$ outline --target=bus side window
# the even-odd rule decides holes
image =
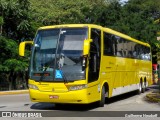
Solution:
[[[108,56],[106,55],[110,56],[114,56],[115,54],[115,48],[114,50],[115,46],[113,43],[112,36],[113,35],[106,33],[104,33],[104,42],[103,40],[104,44],[104,55]]]

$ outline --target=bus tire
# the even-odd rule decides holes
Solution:
[[[101,98],[99,102],[99,107],[104,107],[105,101],[105,87],[103,85],[101,92]]]

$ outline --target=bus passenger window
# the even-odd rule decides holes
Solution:
[[[104,44],[104,55],[112,56],[116,54],[113,53],[115,53],[115,49],[114,51],[115,45],[113,43],[112,39],[112,35],[110,34],[104,33],[104,42],[103,40]]]

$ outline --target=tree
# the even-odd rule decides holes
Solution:
[[[131,18],[129,18],[125,21],[128,21],[130,28],[131,33],[128,33],[131,35],[138,39],[139,39],[146,42],[150,44],[152,48],[152,51],[156,53],[156,52],[160,50],[158,47],[158,44],[160,44],[157,40],[157,31],[159,31],[160,30],[160,26],[155,24],[154,25],[154,21],[158,18],[160,18],[160,5],[159,0],[129,0],[128,5],[127,3],[124,7],[124,10],[130,12],[128,13],[131,13],[126,16]],[[133,33],[134,31],[136,32],[135,34]]]
[[[2,25],[4,24],[3,17],[0,16],[0,35],[2,35]]]
[[[157,35],[156,34],[159,29],[160,31],[160,26],[153,24],[155,19],[155,18],[160,17],[159,15],[160,11],[160,5],[158,1],[159,0],[129,0],[126,4],[122,6],[119,2],[120,1],[116,1],[109,5],[104,12],[102,17],[100,18],[103,18],[101,22],[102,23],[106,26],[110,27],[116,30],[129,35],[130,36],[142,41],[149,43],[152,47],[153,52],[154,51],[157,49],[156,45],[157,41],[156,39]]]
[[[26,39],[33,38],[36,28],[33,29],[34,23],[32,20],[31,15],[30,4],[29,0],[1,0],[0,3],[0,18],[3,18],[3,31],[2,35],[12,39],[20,41]],[[32,29],[34,31],[29,31]],[[1,23],[0,24],[2,27]],[[1,29],[2,31],[2,28]]]
[[[47,0],[30,0],[31,2],[31,6],[33,11],[33,17],[34,15],[36,19],[35,20],[44,24],[45,25],[66,24],[72,23],[97,23],[97,19],[98,19],[102,11],[104,6],[108,4],[107,0],[68,0]]]
[[[23,60],[19,57],[18,52],[18,43],[22,40],[27,39],[33,37],[33,32],[35,32],[35,26],[34,22],[30,16],[31,11],[29,10],[30,6],[30,2],[27,0],[0,0],[0,34],[1,32],[0,41],[0,45],[1,43],[0,50],[1,50],[0,55],[1,56],[0,61],[0,68],[1,74],[0,76],[6,76],[4,81],[7,81],[9,84],[9,89],[15,89],[17,86],[16,82],[21,81],[17,79],[19,78],[20,74],[23,79],[26,72],[26,70],[28,66],[28,59],[25,59]],[[22,78],[21,83],[23,81],[24,83],[24,79],[23,80]],[[30,31],[31,29],[32,31],[32,32]],[[14,83],[15,85],[12,84]]]
[[[0,36],[0,45],[1,43],[0,50],[1,50],[0,55],[1,56],[0,61],[0,71],[4,73],[5,73],[6,77],[6,81],[9,83],[9,88],[10,90],[14,88],[12,87],[16,87],[16,85],[13,86],[13,83],[17,84],[15,83],[19,80],[15,80],[17,79],[17,75],[19,75],[17,73],[21,72],[25,73],[25,70],[28,66],[27,61],[26,63],[27,59],[22,60],[22,58],[21,60],[18,54],[18,45],[14,40],[8,39],[4,37]],[[23,82],[25,81],[23,78]]]
[[[117,24],[120,18],[121,18],[121,13],[122,15],[121,10],[122,12],[122,7],[118,0],[113,0],[115,1],[108,1],[108,5],[103,7],[103,9],[101,13],[102,14],[97,17],[99,17],[97,22],[101,25],[104,26],[112,28],[118,30],[118,28],[121,26],[117,26]]]

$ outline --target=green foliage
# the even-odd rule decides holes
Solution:
[[[73,23],[78,23],[85,18],[81,11],[84,11],[89,9],[88,3],[87,0],[77,0],[76,2],[73,0],[68,0],[66,3],[66,0],[49,0],[45,1],[45,0],[31,0],[32,8],[32,10],[36,13],[33,13],[33,14],[38,21],[43,23],[44,25],[55,24]],[[35,1],[36,1],[36,5],[35,2]]]
[[[3,17],[1,15],[0,17],[0,25],[3,25],[4,23]]]
[[[157,31],[159,31],[160,30],[160,26],[156,24],[154,24],[155,19],[160,18],[160,2],[159,4],[158,0],[128,0],[130,1],[126,4],[122,6],[118,1],[111,2],[108,7],[105,8],[101,17],[100,15],[100,19],[101,18],[99,22],[101,25],[109,27],[126,34],[137,39],[148,43],[152,46],[152,50],[155,51],[157,51],[157,44],[160,44],[156,39],[157,35]],[[157,5],[156,3],[157,1]]]
[[[102,10],[101,8],[108,3],[102,0],[66,0],[68,1],[64,0],[30,0],[33,13],[33,17],[34,16],[36,21],[41,22],[45,25],[63,24],[76,23],[96,23],[96,20],[99,15],[99,12],[100,14]]]
[[[4,22],[3,27],[3,31],[2,35],[7,37],[13,39],[20,41],[23,39],[25,39],[32,38],[35,32],[35,29],[32,33],[30,30],[31,28],[33,31],[31,24],[32,20],[31,15],[30,4],[29,0],[1,0],[0,3],[0,16],[2,16]]]
[[[0,37],[0,45],[1,43],[0,50],[1,50],[0,55],[1,56],[0,59],[0,71],[6,72],[13,71],[24,71],[28,65],[25,59],[23,60],[19,57],[18,52],[18,45],[14,40],[8,39],[4,37]]]
[[[121,16],[121,12],[123,10],[121,10],[122,8],[120,4],[117,0],[114,0],[114,3],[113,1],[111,2],[110,3],[107,7],[104,7],[102,13],[101,11],[101,16],[98,16],[99,18],[97,22],[101,25],[103,26],[110,27],[114,29],[119,27],[118,25],[117,27],[117,22],[118,22]]]
[[[25,71],[27,66],[29,65],[21,60],[13,59],[9,59],[5,61],[4,64],[4,71],[15,71],[13,72]]]

